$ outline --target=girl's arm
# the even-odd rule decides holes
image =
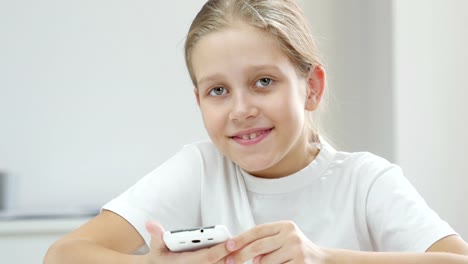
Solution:
[[[432,245],[427,251],[427,253],[395,253],[373,252],[363,252],[343,250],[326,249],[327,254],[331,258],[325,263],[357,263],[366,264],[370,263],[381,264],[391,264],[395,263],[404,264],[422,263],[429,264],[437,264],[441,263],[448,264],[468,264],[468,245],[459,236],[453,235],[442,239]]]
[[[233,252],[226,263],[232,264],[237,263],[243,263],[248,260],[253,259],[253,264],[262,263],[289,263],[346,264],[350,263],[369,264],[416,264],[420,263],[431,264],[468,264],[468,244],[459,237],[455,235],[446,237],[433,244],[429,249],[427,253],[398,253],[376,252],[366,252],[347,250],[322,248],[316,245],[309,240],[298,228],[293,222],[287,221],[270,223],[257,226],[227,241],[226,244],[228,249]]]
[[[174,264],[190,263],[217,264],[223,263],[226,256],[231,253],[226,248],[224,243],[212,247],[208,249],[203,249],[191,252],[177,253],[170,252],[166,247],[162,238],[165,229],[157,223],[153,222],[147,222],[147,230],[152,236],[150,251],[147,255],[131,255],[144,244],[144,240],[131,224],[117,214],[105,210],[99,215],[75,231],[56,242],[49,249],[44,259],[44,264],[91,264],[95,263],[104,264]]]
[[[76,263],[133,263],[142,256],[130,255],[144,244],[144,240],[134,228],[124,219],[118,215],[105,209],[103,212],[76,230],[54,243],[47,252],[44,259],[45,264],[67,263],[71,264]]]

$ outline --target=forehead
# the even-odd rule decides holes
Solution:
[[[218,72],[235,72],[250,67],[258,67],[260,65],[273,65],[276,67],[285,67],[294,68],[289,59],[282,50],[277,40],[267,32],[258,28],[245,24],[238,25],[229,27],[219,31],[208,34],[202,37],[194,47],[192,55],[192,65],[195,76],[199,80],[208,75]]]

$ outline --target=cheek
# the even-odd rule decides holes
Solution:
[[[290,95],[285,95],[272,102],[268,103],[271,105],[271,112],[275,115],[277,119],[287,123],[294,123],[299,122],[303,119],[304,111],[304,102],[299,99],[298,96],[294,96]]]
[[[204,124],[207,131],[210,136],[210,137],[214,137],[216,133],[222,133],[224,124],[223,122],[227,119],[223,117],[221,111],[216,111],[216,109],[213,109],[202,104],[201,103],[200,108]]]

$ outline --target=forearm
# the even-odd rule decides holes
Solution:
[[[118,264],[138,264],[143,263],[142,260],[143,256],[124,254],[108,249],[90,241],[84,240],[69,240],[67,241],[62,241],[55,244],[49,249],[44,259],[44,264],[61,264],[65,263],[70,264],[85,264],[83,263],[90,264],[98,263],[103,264],[107,263]]]
[[[421,263],[430,264],[438,264],[442,263],[447,264],[468,264],[468,256],[448,253],[430,252],[432,253],[398,253],[376,252],[364,252],[345,250],[339,250],[331,249],[327,250],[330,257],[328,264],[353,264],[357,263],[362,264],[417,264]]]

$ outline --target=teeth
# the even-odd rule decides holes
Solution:
[[[249,134],[245,134],[241,136],[242,139],[247,140],[256,138],[258,135],[257,133],[253,133]]]
[[[247,140],[256,138],[258,135],[257,133],[253,133],[249,134],[245,134],[241,136],[242,139]]]
[[[250,140],[255,138],[264,133],[262,132],[253,132],[255,133],[240,135],[239,137],[243,139],[244,140]]]

